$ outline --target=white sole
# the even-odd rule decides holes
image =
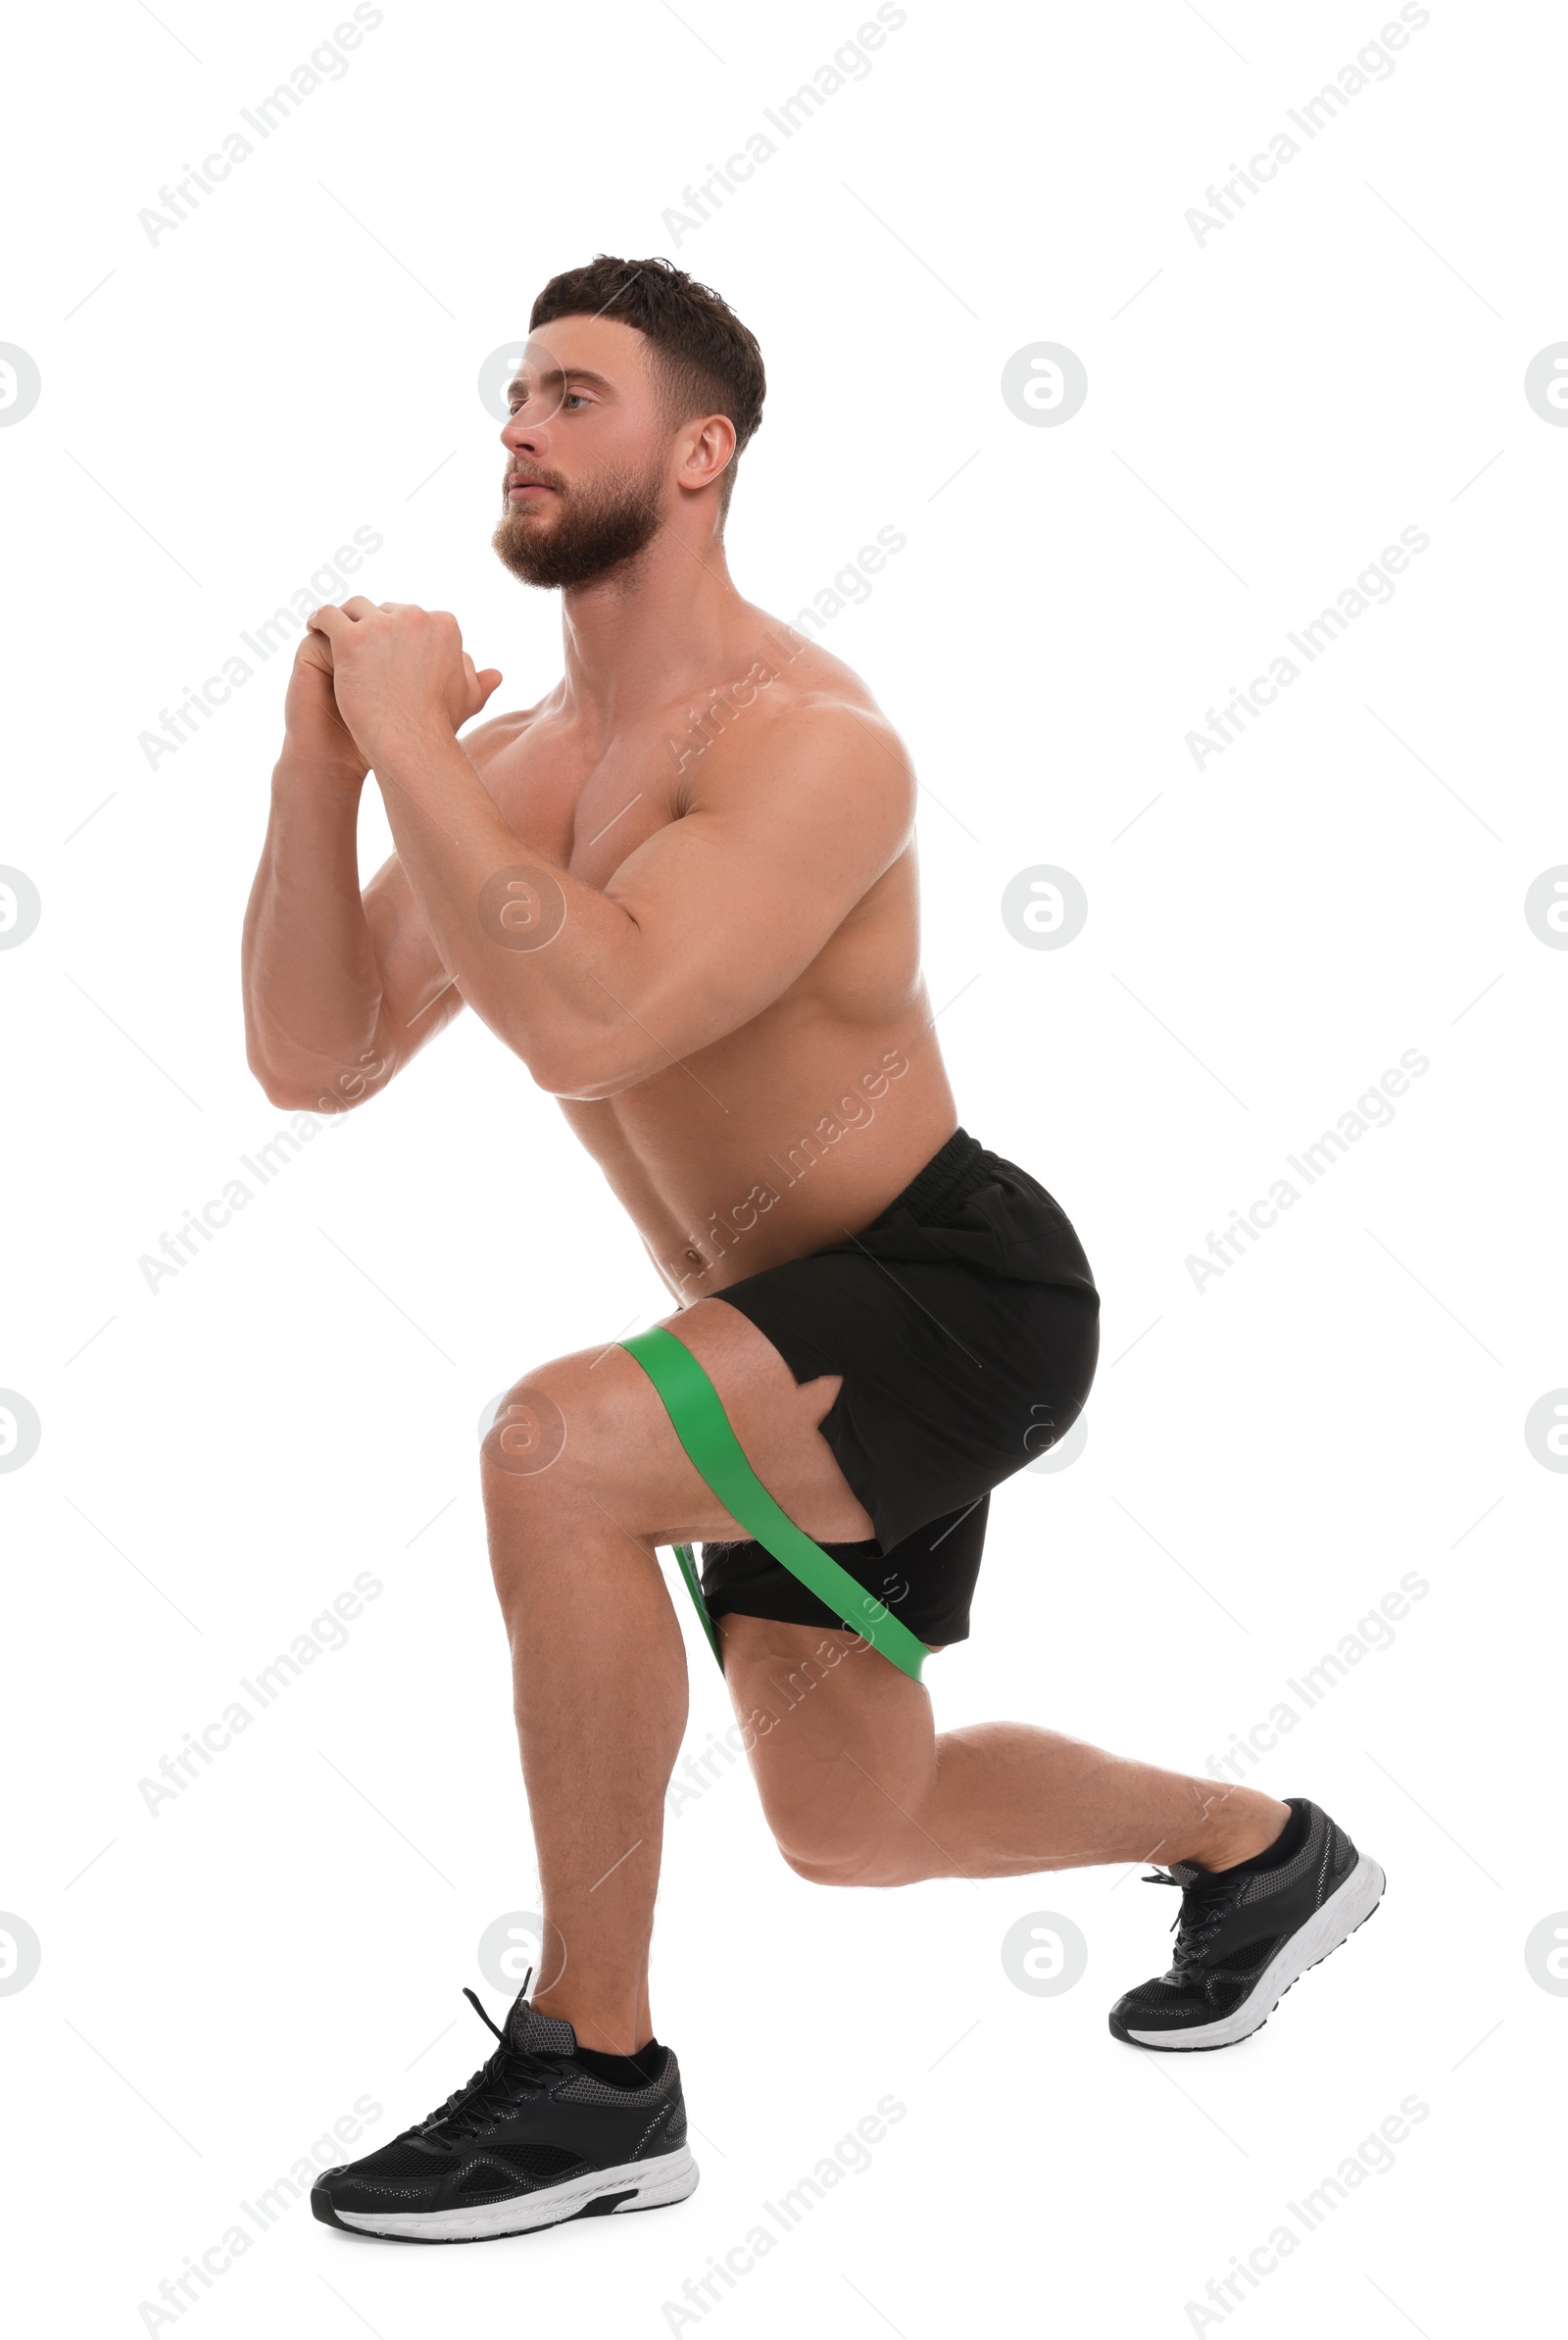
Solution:
[[[429,2241],[465,2241],[531,2231],[579,2217],[596,2203],[622,2194],[603,2215],[649,2209],[680,2201],[695,2192],[700,2172],[688,2149],[588,2173],[541,2190],[475,2207],[427,2213],[334,2213],[344,2226],[388,2237]]]
[[[1386,1876],[1377,1862],[1363,1853],[1348,1876],[1311,1918],[1284,1943],[1246,1998],[1227,2018],[1184,2031],[1142,2031],[1129,2028],[1126,2036],[1136,2043],[1160,2049],[1189,2051],[1234,2044],[1258,2029],[1296,1979],[1341,1944],[1374,1912],[1386,1887]]]

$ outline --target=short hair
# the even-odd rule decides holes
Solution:
[[[736,447],[721,489],[720,518],[727,514],[738,460],[760,423],[767,382],[759,342],[720,296],[663,258],[628,260],[600,253],[591,263],[554,276],[535,299],[529,320],[530,332],[562,317],[606,315],[642,332],[657,354],[662,404],[674,427],[700,414],[724,413],[736,431]]]

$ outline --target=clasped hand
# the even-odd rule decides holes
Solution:
[[[333,690],[339,714],[368,763],[376,765],[410,747],[455,737],[461,726],[480,711],[503,678],[499,669],[477,670],[463,648],[460,626],[451,612],[426,610],[416,605],[379,604],[358,595],[341,606],[324,605],[308,618],[308,630],[323,639],[330,655]]]

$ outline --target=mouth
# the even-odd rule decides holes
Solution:
[[[530,497],[541,497],[556,492],[541,481],[514,476],[507,482],[507,498],[510,504],[517,504]]]

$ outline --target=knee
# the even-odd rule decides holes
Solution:
[[[847,1855],[831,1862],[795,1851],[781,1845],[780,1850],[786,1864],[796,1876],[812,1884],[832,1886],[865,1886],[884,1881],[870,1872],[870,1864],[863,1855]]]
[[[904,1872],[880,1833],[853,1824],[827,1823],[810,1817],[781,1815],[771,1821],[776,1844],[786,1865],[801,1878],[815,1885],[869,1887],[889,1885],[905,1881]]]
[[[502,1395],[481,1444],[481,1467],[487,1496],[534,1497],[558,1493],[582,1463],[590,1462],[615,1429],[614,1417],[618,1391],[611,1374],[595,1380],[589,1359],[570,1356],[530,1369]]]
[[[547,1366],[530,1371],[502,1394],[481,1444],[482,1471],[487,1484],[496,1476],[504,1482],[536,1479],[550,1470],[564,1450],[566,1441],[566,1415],[556,1392],[557,1369]]]

